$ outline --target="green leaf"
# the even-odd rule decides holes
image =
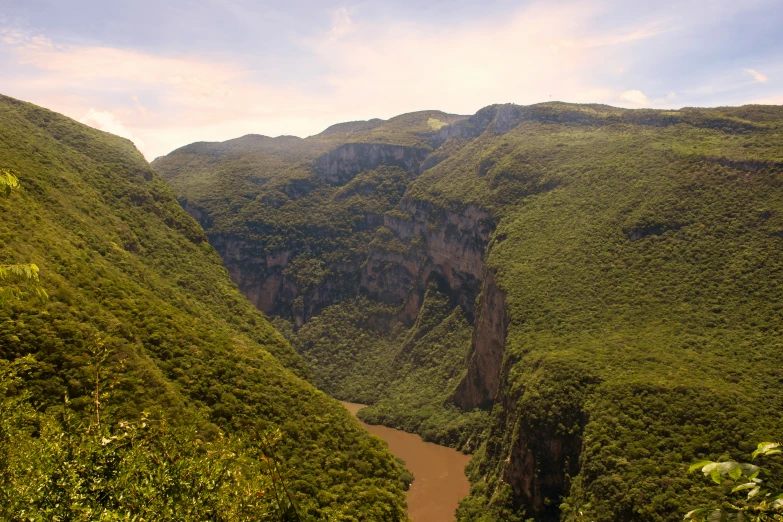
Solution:
[[[711,463],[707,465],[702,468],[702,472],[707,476],[711,474],[713,470],[717,469],[720,463],[716,462],[711,462]]]
[[[722,483],[722,476],[718,467],[715,468],[714,467],[710,473],[710,476],[712,480],[712,481],[719,485]]]
[[[747,482],[749,483],[742,484],[737,486],[733,488],[731,492],[733,493],[739,491],[750,489],[757,487],[757,484],[753,482]]]
[[[744,475],[750,478],[754,478],[759,473],[760,469],[759,467],[752,464],[747,463],[743,463],[739,465],[741,470]]]
[[[706,466],[710,464],[714,464],[714,462],[705,460],[703,461],[699,461],[689,466],[689,472],[693,472]]]
[[[726,461],[719,463],[717,469],[721,475],[730,475],[732,471],[736,469],[740,469],[740,464],[734,461]]]
[[[781,450],[776,448],[781,448],[781,444],[773,442],[762,442],[758,444],[757,448],[752,455],[754,459],[759,455],[767,455],[781,453]],[[773,454],[770,452],[774,450]]]
[[[684,517],[685,520],[692,519],[690,518],[695,518],[696,515],[710,511],[713,508],[698,508],[687,513]]]
[[[738,464],[737,466],[732,468],[728,473],[729,476],[734,480],[735,480],[739,479],[742,474],[742,470]]]

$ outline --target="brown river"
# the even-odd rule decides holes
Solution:
[[[420,436],[382,426],[369,425],[360,421],[363,427],[370,433],[379,437],[387,442],[391,453],[404,460],[409,471],[413,474],[415,479],[408,492],[407,500],[408,506],[408,516],[415,522],[452,522],[455,518],[454,514],[459,501],[469,493],[470,486],[463,470],[471,457],[453,449],[422,441]],[[341,402],[354,416],[365,405],[345,402]]]

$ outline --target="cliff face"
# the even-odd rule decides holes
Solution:
[[[481,294],[479,308],[474,325],[471,354],[467,374],[456,388],[453,398],[455,404],[466,410],[477,408],[489,409],[497,396],[500,384],[501,370],[503,364],[508,323],[504,292],[498,287],[494,273],[485,268],[483,289]]]
[[[494,222],[486,212],[474,205],[458,210],[434,213],[432,207],[420,202],[404,200],[401,205],[401,211],[384,215],[384,225],[391,232],[391,236],[371,244],[369,254],[361,275],[361,287],[371,297],[387,302],[405,302],[405,319],[409,322],[416,318],[427,281],[436,278],[445,283],[454,302],[464,309],[469,319],[473,317],[476,296],[480,293],[484,269],[483,258],[490,234],[494,228]]]
[[[526,370],[527,386],[521,388],[507,370],[520,362],[508,356],[498,380],[492,419],[486,438],[487,442],[483,458],[477,465],[480,476],[496,476],[500,482],[509,485],[512,493],[511,501],[514,509],[521,509],[534,520],[552,522],[561,519],[560,502],[568,495],[572,478],[578,476],[580,470],[584,428],[589,421],[586,400],[600,383],[600,379],[580,365],[542,364]],[[487,370],[491,376],[496,374],[492,368]]]
[[[363,261],[362,256],[346,257],[335,261],[331,267],[331,273],[323,278],[319,284],[303,287],[289,269],[294,258],[307,252],[304,248],[289,248],[268,252],[263,245],[228,235],[210,235],[208,239],[224,260],[224,264],[231,278],[237,285],[242,293],[260,310],[268,314],[290,317],[298,328],[314,316],[324,307],[343,298],[354,296],[359,288],[360,268]]]
[[[582,434],[586,421],[586,416],[579,408],[566,413],[560,420],[564,421],[573,420],[578,428],[576,434],[560,433],[550,427],[530,422],[523,418],[517,420],[516,427],[508,441],[510,449],[497,456],[505,456],[506,465],[501,474],[503,481],[510,485],[517,503],[537,520],[554,522],[560,519],[558,500],[568,493],[571,478],[579,474],[579,458],[582,447]],[[504,397],[503,406],[511,408],[512,412],[516,413],[516,402],[513,397]],[[511,426],[503,425],[498,428],[506,431]]]
[[[225,267],[244,295],[258,308],[266,313],[290,316],[299,327],[324,307],[343,298],[362,293],[386,303],[405,304],[401,319],[410,325],[417,316],[428,280],[436,279],[446,285],[455,305],[461,306],[472,321],[476,297],[480,294],[485,273],[483,258],[494,223],[488,214],[474,205],[463,210],[444,213],[438,218],[429,217],[427,206],[407,201],[401,206],[406,214],[396,213],[384,215],[383,223],[390,235],[378,237],[370,244],[367,253],[335,260],[331,266],[331,273],[315,286],[303,290],[287,271],[293,258],[302,253],[303,249],[285,249],[269,252],[261,245],[229,235],[210,235],[210,242],[223,258]],[[493,307],[503,299],[493,292]]]
[[[282,271],[289,264],[292,254],[291,250],[282,250],[268,253],[256,244],[229,236],[217,235],[209,238],[211,243],[221,256],[232,280],[237,284],[241,291],[258,309],[267,313],[273,312],[279,307],[281,299],[285,296],[295,295],[296,291],[295,285],[283,276]]]
[[[374,169],[381,165],[394,166],[399,167],[407,171],[418,171],[419,166],[431,149],[418,147],[410,147],[398,145],[358,143],[349,143],[340,146],[319,157],[315,162],[314,168],[318,176],[330,183],[340,185],[344,184],[352,179],[360,172]]]

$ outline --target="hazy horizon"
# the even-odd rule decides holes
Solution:
[[[658,2],[653,5],[625,5],[619,1],[519,2],[492,0],[479,6],[466,2],[290,2],[283,7],[240,0],[156,3],[146,0],[127,5],[105,5],[97,0],[24,2],[13,0],[0,17],[0,62],[5,73],[0,93],[48,107],[85,123],[131,139],[149,160],[194,141],[222,141],[248,134],[310,136],[340,122],[390,117],[424,109],[467,115],[494,103],[530,104],[551,101],[606,104],[620,107],[668,109],[680,107],[783,103],[783,39],[778,28],[783,15],[783,4],[770,0],[751,0],[740,6],[726,0]]]

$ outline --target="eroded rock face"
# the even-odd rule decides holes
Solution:
[[[319,177],[333,184],[342,185],[354,178],[360,172],[374,169],[382,165],[395,166],[417,173],[419,166],[428,155],[430,149],[394,145],[378,144],[348,143],[328,152],[316,160],[315,169]]]
[[[488,409],[493,403],[497,395],[500,383],[502,365],[504,359],[508,320],[504,293],[497,285],[494,273],[486,268],[482,293],[473,331],[472,346],[467,374],[459,384],[453,396],[454,403],[464,409],[482,408]]]
[[[584,428],[589,420],[586,405],[588,397],[600,383],[599,379],[592,375],[589,369],[563,365],[543,365],[532,369],[531,381],[549,384],[526,386],[512,381],[512,377],[505,370],[501,373],[493,419],[489,429],[485,457],[480,464],[481,474],[496,472],[503,482],[511,487],[515,506],[524,510],[526,515],[539,522],[554,522],[560,519],[559,504],[570,488],[570,477],[576,477],[580,470]]]
[[[296,281],[285,272],[296,256],[307,251],[302,248],[290,248],[268,252],[262,244],[222,235],[211,235],[209,241],[222,257],[226,268],[232,280],[251,303],[266,314],[279,315],[293,320],[297,327],[301,326],[326,306],[344,298],[354,296],[358,290],[360,265],[364,262],[362,258],[345,259],[332,266],[334,273],[320,284],[310,288],[299,288]]]
[[[537,521],[556,521],[560,519],[559,498],[568,493],[569,477],[579,474],[579,458],[582,442],[581,433],[572,435],[556,434],[543,434],[532,430],[533,426],[527,426],[513,442],[506,467],[503,474],[503,480],[511,486],[515,497],[528,513],[534,514]]]
[[[201,225],[205,229],[209,228],[212,224],[212,220],[208,213],[190,202],[186,200],[181,200],[179,202],[183,209]]]
[[[286,281],[281,271],[288,265],[292,252],[287,250],[270,253],[265,252],[262,245],[228,236],[218,235],[210,236],[210,242],[220,254],[232,280],[240,289],[243,294],[260,310],[266,313],[272,312],[278,304],[282,295],[295,293],[296,289],[291,283]]]
[[[384,218],[384,224],[395,236],[388,241],[372,245],[361,276],[361,287],[371,297],[387,302],[405,302],[405,319],[409,322],[415,319],[419,309],[426,283],[434,277],[445,283],[453,300],[465,310],[470,321],[473,317],[476,298],[480,291],[484,269],[483,258],[490,234],[494,228],[494,222],[486,212],[474,205],[458,210],[434,214],[432,208],[423,203],[404,200],[401,205],[401,212],[387,214]]]

